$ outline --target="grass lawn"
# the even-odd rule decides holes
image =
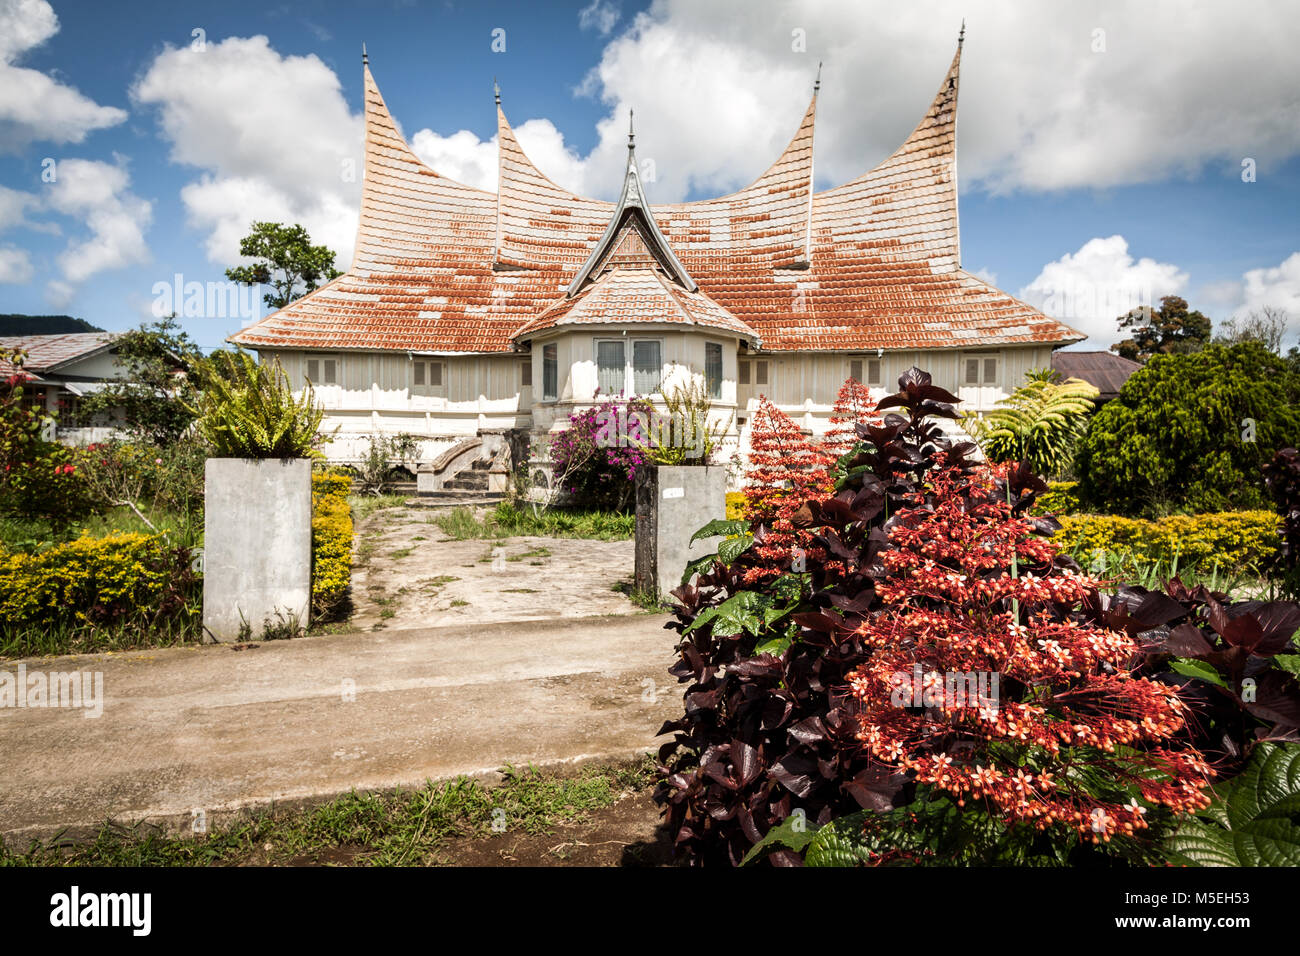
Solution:
[[[612,838],[601,845],[650,846],[658,814],[649,802],[654,764],[648,757],[633,763],[562,772],[508,769],[503,782],[491,788],[464,778],[415,790],[363,794],[355,792],[313,808],[296,810],[268,810],[214,829],[206,835],[165,836],[144,825],[129,827],[106,824],[92,841],[74,845],[58,839],[23,847],[0,845],[0,866],[454,865],[460,863],[525,862],[535,864],[568,862],[580,848],[593,846],[592,833]]]
[[[471,508],[459,507],[438,515],[431,519],[450,540],[494,539],[518,536],[577,538],[607,541],[631,539],[635,532],[635,515],[621,512],[554,508],[535,514],[529,506],[518,507],[509,502],[503,502],[479,520]]]

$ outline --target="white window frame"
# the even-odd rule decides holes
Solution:
[[[721,400],[723,396],[725,380],[726,343],[714,340],[705,340],[705,357],[703,373],[706,389],[711,400]],[[716,346],[719,350],[719,371],[717,393],[716,396],[709,387],[708,368],[708,353],[710,346]]]
[[[991,388],[998,387],[1002,372],[1001,361],[1002,357],[1000,353],[992,352],[970,352],[962,354],[959,376],[960,387],[971,387]],[[975,381],[971,381],[968,375],[970,361],[978,361],[978,373]],[[991,379],[988,374],[988,361],[993,361],[993,373]]]
[[[861,384],[868,387],[881,385],[883,376],[883,358],[878,355],[853,355],[848,362],[848,377],[853,378]],[[854,365],[860,363],[859,374],[854,374]],[[874,362],[874,374],[872,372]]]
[[[559,377],[558,342],[542,344],[542,399],[545,403],[558,401],[558,395],[561,385]],[[548,349],[554,352],[554,386],[552,391],[548,392],[546,388],[546,376],[547,354]]]
[[[748,388],[767,387],[770,382],[770,375],[769,360],[754,357],[738,358],[737,377],[738,387]]]
[[[302,368],[304,381],[310,383],[313,388],[340,385],[343,377],[343,361],[341,355],[330,353],[309,353],[304,355]],[[326,361],[333,361],[335,372],[333,381],[325,380]],[[311,377],[310,371],[312,363],[317,364],[319,374],[315,378]]]
[[[660,373],[657,385],[648,395],[657,393],[662,386],[665,375],[666,340],[662,337],[638,335],[636,336],[603,336],[594,338],[592,352],[593,362],[596,366],[598,383],[600,374],[599,357],[600,344],[606,342],[619,342],[623,344],[624,369],[622,395],[625,399],[639,395],[635,390],[635,369],[634,364],[635,342],[655,342],[659,348]]]
[[[447,369],[445,360],[424,356],[413,356],[411,363],[410,390],[413,395],[439,395],[445,393],[447,378]]]

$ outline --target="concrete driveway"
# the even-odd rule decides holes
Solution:
[[[0,707],[0,745],[5,771],[0,780],[0,830],[14,847],[65,828],[81,836],[109,819],[126,823],[146,819],[170,829],[189,829],[198,810],[209,827],[243,808],[320,801],[348,791],[422,785],[426,779],[487,775],[508,763],[541,765],[629,757],[657,746],[656,733],[664,720],[681,714],[681,689],[667,673],[677,635],[663,628],[665,615],[643,613],[326,636],[242,646],[221,645],[25,661],[26,672],[83,670],[103,673],[103,716],[88,718],[78,709]],[[15,674],[18,661],[0,667]]]

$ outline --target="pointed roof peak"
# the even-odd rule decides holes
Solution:
[[[961,25],[959,33],[958,43],[959,47],[964,43],[965,24],[964,17],[961,22]]]
[[[823,63],[819,61],[815,80],[813,90],[814,97],[819,93],[821,82],[821,76]]]
[[[363,41],[362,48],[362,58],[363,66],[368,66],[368,56],[365,42]]]
[[[660,263],[669,277],[688,291],[695,291],[697,286],[672,249],[657,223],[643,189],[635,157],[633,114],[629,110],[628,161],[620,197],[604,231],[591,253],[568,287],[567,295],[571,297],[579,293],[584,286],[615,248],[630,219],[635,218],[640,221],[637,229],[650,255]]]
[[[493,88],[495,104],[497,107],[501,107],[501,93],[499,84],[495,76],[493,79]]]

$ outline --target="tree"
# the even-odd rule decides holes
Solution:
[[[124,422],[120,427],[136,437],[164,447],[170,446],[185,434],[194,418],[187,406],[194,402],[196,386],[191,373],[203,362],[202,352],[171,315],[155,323],[145,322],[138,328],[124,333],[114,340],[114,350],[125,372],[125,377],[83,397],[76,416],[79,421],[89,424],[102,416],[110,416],[120,409]]]
[[[1097,412],[1079,446],[1076,462],[1082,498],[1093,506],[1112,513],[1159,515],[1173,510],[1212,511],[1265,505],[1261,468],[1280,449],[1300,442],[1300,370],[1254,341],[1231,346],[1211,345],[1194,354],[1158,355],[1131,376],[1114,399]]]
[[[1119,329],[1131,329],[1131,337],[1111,347],[1127,359],[1146,362],[1153,354],[1195,352],[1209,342],[1211,333],[1211,320],[1199,311],[1189,311],[1188,303],[1179,296],[1166,296],[1161,299],[1160,309],[1153,309],[1148,306],[1138,307],[1118,318]]]
[[[225,272],[229,279],[246,285],[269,285],[273,291],[263,294],[264,302],[270,309],[281,309],[295,299],[317,289],[322,278],[327,282],[342,274],[334,265],[335,254],[324,245],[312,245],[310,237],[303,226],[296,224],[292,226],[269,222],[253,222],[251,233],[240,241],[240,255],[257,260],[253,264],[229,268]]]
[[[1095,387],[1077,378],[1056,381],[1051,370],[1031,370],[1027,375],[1028,381],[1007,398],[1003,400],[983,419],[970,415],[965,420],[967,430],[981,446],[986,456],[993,462],[1015,462],[1026,460],[1037,473],[1049,476],[1060,475],[1070,463],[1077,440],[1083,433],[1099,392]]]
[[[1271,352],[1280,354],[1282,341],[1289,321],[1289,316],[1286,310],[1272,306],[1265,306],[1258,310],[1253,310],[1243,317],[1227,319],[1221,327],[1221,331],[1214,341],[1220,344],[1230,345],[1246,341],[1258,342]]]

